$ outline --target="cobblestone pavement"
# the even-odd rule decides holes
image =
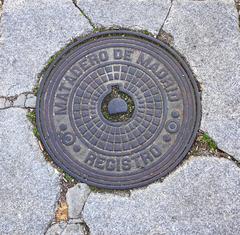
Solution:
[[[55,235],[53,234],[132,235],[188,234],[240,234],[239,222],[240,210],[240,104],[240,47],[239,14],[240,4],[238,0],[206,0],[202,1],[192,0],[97,0],[41,0],[37,1],[27,0],[0,0],[0,163],[0,186],[0,234],[36,235],[40,234]],[[77,184],[53,165],[43,152],[42,145],[33,134],[34,128],[27,118],[27,113],[35,108],[36,98],[33,89],[45,66],[51,62],[51,57],[74,38],[107,28],[124,28],[149,32],[172,46],[182,54],[188,62],[201,86],[202,94],[202,115],[201,130],[208,133],[217,143],[218,150],[204,149],[197,146],[174,172],[159,181],[144,188],[126,191],[109,191],[96,189],[83,184]]]

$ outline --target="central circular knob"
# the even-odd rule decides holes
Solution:
[[[134,110],[135,106],[134,103],[133,98],[121,89],[116,85],[112,86],[109,90],[110,91],[104,98],[101,105],[101,111],[105,119],[109,121],[116,122],[120,122],[127,121],[132,117]]]
[[[108,111],[110,115],[126,113],[128,112],[128,106],[126,102],[126,101],[121,98],[113,98],[108,104]]]

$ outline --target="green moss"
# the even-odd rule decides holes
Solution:
[[[52,56],[50,58],[47,62],[47,66],[46,64],[47,67],[55,61],[55,60],[61,53],[69,44],[68,45],[62,48]]]
[[[122,190],[106,189],[100,188],[93,186],[89,186],[91,191],[93,192],[100,193],[106,194],[105,193],[118,195],[119,196],[127,196],[125,195],[129,196],[130,194],[130,190]]]
[[[106,28],[102,27],[94,27],[93,32],[94,33],[105,31],[108,30]]]
[[[33,127],[33,132],[35,136],[39,139],[40,139],[40,135],[37,128],[36,119],[36,114],[35,110],[31,110],[33,111],[28,111],[27,116],[28,120],[32,123]]]
[[[36,126],[36,112],[34,111],[30,111],[27,113],[27,117],[30,122],[35,126]]]
[[[72,177],[66,173],[63,174],[64,179],[68,182],[74,182],[75,181],[73,177]]]
[[[146,35],[153,36],[154,38],[154,35],[150,32],[146,30],[139,30],[138,32],[142,33]]]
[[[208,146],[210,150],[215,151],[217,149],[217,145],[213,139],[206,133],[205,133],[199,137],[199,141]]]
[[[59,168],[58,167],[58,171],[63,175],[63,178],[66,182],[71,183],[75,182],[75,179],[65,172],[63,169]]]
[[[37,96],[38,91],[40,87],[39,82],[37,82],[37,83],[33,89],[34,90],[32,90],[34,95]]]
[[[143,30],[131,29],[131,30],[127,28],[122,27],[115,25],[117,26],[107,27],[109,28],[101,27],[94,27],[93,32],[94,33],[107,31],[116,30],[125,30],[131,32],[131,31],[134,32],[142,33],[143,34],[154,37],[154,34],[153,34],[147,30]]]
[[[104,189],[93,186],[89,186],[91,191],[93,192],[104,193],[114,193],[114,190],[108,189]]]
[[[40,139],[40,135],[37,128],[35,127],[34,126],[33,131],[34,135],[39,139]]]

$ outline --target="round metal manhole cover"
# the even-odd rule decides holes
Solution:
[[[42,141],[46,149],[57,165],[79,181],[95,186],[114,189],[124,189],[142,186],[164,176],[176,167],[185,156],[193,143],[199,126],[200,118],[200,102],[198,88],[187,65],[174,50],[157,40],[143,34],[126,31],[110,31],[96,34],[78,41],[64,50],[47,71],[45,77],[41,82],[37,105],[37,121]]]

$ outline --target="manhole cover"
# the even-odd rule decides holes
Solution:
[[[96,186],[114,189],[123,189],[143,186],[167,174],[183,159],[193,142],[199,125],[200,115],[200,107],[199,94],[196,84],[188,67],[175,51],[157,40],[142,34],[125,31],[112,31],[97,34],[78,41],[68,48],[59,56],[48,70],[45,77],[42,81],[38,97],[37,114],[37,121],[42,140],[47,151],[56,163],[72,176],[82,182]]]

